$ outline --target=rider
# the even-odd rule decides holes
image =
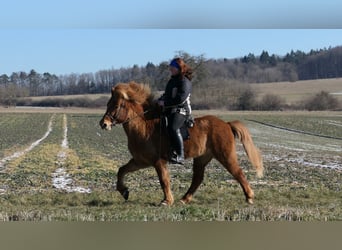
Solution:
[[[171,78],[168,82],[166,86],[164,94],[160,97],[158,101],[159,105],[164,107],[166,118],[167,116],[167,128],[170,139],[172,149],[170,157],[170,162],[174,164],[184,164],[184,150],[183,139],[181,134],[180,129],[191,114],[190,98],[192,87],[191,81],[192,77],[192,69],[180,58],[175,58],[170,62],[169,67],[171,74]]]

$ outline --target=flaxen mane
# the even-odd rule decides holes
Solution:
[[[134,102],[141,105],[147,104],[151,104],[151,103],[153,99],[153,95],[151,94],[151,90],[149,86],[150,85],[143,84],[139,84],[133,81],[132,81],[127,84],[118,84],[114,87],[112,89],[112,93],[117,93],[122,95],[125,100],[132,102]]]

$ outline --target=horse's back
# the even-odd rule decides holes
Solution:
[[[207,115],[201,117],[195,118],[195,128],[197,125],[197,129],[202,130],[204,130],[204,132],[209,132],[212,134],[219,134],[223,135],[231,132],[230,126],[228,123],[217,117],[212,115]]]
[[[231,144],[234,140],[234,136],[231,129],[229,124],[215,116],[211,115],[204,116],[195,118],[195,126],[189,129],[190,139],[185,142],[185,152],[186,156],[191,158],[199,156],[204,154],[209,151],[211,152],[220,150],[227,147],[223,144]]]

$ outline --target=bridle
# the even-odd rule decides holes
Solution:
[[[120,115],[121,109],[125,107],[125,103],[121,103],[120,105],[116,105],[114,111],[112,112],[106,112],[105,116],[106,116],[110,119],[111,123],[111,126],[115,126],[117,124],[123,124],[121,125],[128,123],[133,120],[139,117],[141,117],[145,114],[151,110],[146,110],[140,113],[136,113],[136,116],[129,118],[129,117],[125,120],[121,122],[117,122],[117,118],[118,119]],[[115,114],[113,116],[113,114],[115,110]],[[127,111],[126,115],[127,117],[127,113],[128,113]]]
[[[125,106],[122,102],[120,105],[116,105],[113,111],[113,112],[106,112],[105,116],[106,116],[110,119],[111,123],[111,126],[115,126],[116,124],[120,124],[117,121],[118,117],[119,119],[121,109]],[[114,116],[113,114],[114,113]]]

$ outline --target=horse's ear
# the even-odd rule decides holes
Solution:
[[[111,93],[113,96],[115,91],[115,87],[114,85],[111,89]]]
[[[123,88],[123,85],[122,88],[120,84],[120,88],[115,89],[116,94],[120,97],[121,97],[125,100],[129,101],[130,99],[127,93],[127,90]],[[124,87],[126,87],[125,85]]]
[[[128,95],[125,91],[121,91],[121,94],[124,99],[125,100],[129,101],[130,99]]]

